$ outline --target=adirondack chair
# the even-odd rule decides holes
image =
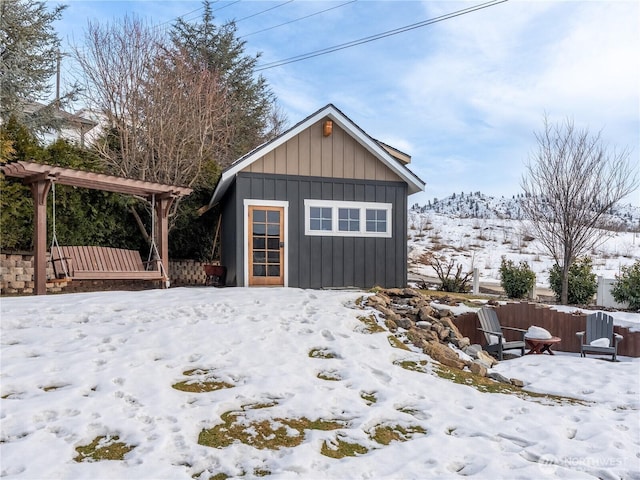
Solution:
[[[498,360],[503,360],[503,351],[517,349],[521,350],[521,356],[524,355],[525,343],[524,336],[527,330],[511,327],[501,326],[496,312],[493,308],[483,307],[477,313],[481,326],[480,330],[484,333],[487,344],[484,348],[487,352],[497,355]],[[503,330],[508,330],[520,332],[520,340],[514,341],[504,341]]]
[[[612,361],[616,361],[618,344],[623,338],[621,335],[614,333],[613,317],[602,312],[597,312],[586,317],[586,331],[577,332],[576,335],[580,338],[581,346],[581,357],[585,357],[589,353],[612,355]],[[610,345],[598,345],[597,339],[607,339]],[[597,343],[592,346],[592,342]]]

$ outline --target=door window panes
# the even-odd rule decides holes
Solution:
[[[281,245],[281,216],[280,211],[274,210],[264,210],[253,208],[252,235],[252,244],[253,250],[252,259],[253,267],[252,269],[254,277],[265,277],[280,276],[280,265],[281,257],[280,253]]]

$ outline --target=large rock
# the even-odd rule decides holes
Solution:
[[[515,378],[511,378],[509,379],[512,385],[519,387],[524,387],[524,383],[522,380]]]
[[[425,353],[435,360],[443,364],[444,365],[462,370],[465,366],[465,362],[451,349],[447,346],[439,342],[431,341],[426,344],[423,348],[424,353]]]
[[[424,296],[420,295],[421,296],[414,297],[409,300],[410,304],[419,309],[425,306],[429,306],[429,302]]]
[[[511,384],[511,380],[507,378],[501,374],[497,372],[488,372],[487,376],[492,379],[502,383]]]
[[[451,330],[456,338],[462,338],[463,336],[456,325],[451,317],[447,316],[448,317],[444,317],[440,318],[440,322]]]
[[[448,309],[444,309],[436,308],[435,311],[435,316],[438,318],[449,317],[453,316],[452,312]]]
[[[403,296],[406,297],[422,297],[422,295],[418,290],[411,288],[404,288],[403,291]]]
[[[397,324],[400,317],[398,314],[391,309],[381,305],[377,305],[376,308],[379,311],[385,316],[385,318],[394,322]]]
[[[470,366],[470,369],[472,373],[485,377],[487,374],[488,370],[486,366],[481,363],[482,362],[475,360],[477,361],[472,362]]]
[[[418,313],[418,318],[423,321],[433,321],[434,319],[434,310],[431,306],[426,305],[419,308]]]
[[[395,322],[398,327],[408,330],[414,325],[412,321],[408,318],[404,317],[402,317],[395,321]]]
[[[445,327],[443,327],[441,331],[439,333],[439,339],[444,342],[450,338],[451,331],[449,328]]]
[[[378,293],[367,298],[368,304],[374,307],[381,305],[387,307],[391,304],[391,299],[387,295],[382,292],[378,292]]]
[[[480,350],[477,354],[477,359],[482,361],[487,364],[491,367],[499,363],[496,359],[485,351],[484,350]]]
[[[473,358],[478,358],[478,353],[483,350],[482,349],[481,345],[477,344],[474,344],[467,347],[463,350],[466,354]]]

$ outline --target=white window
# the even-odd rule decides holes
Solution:
[[[338,230],[342,232],[360,232],[360,209],[354,208],[338,208]]]
[[[354,202],[305,199],[305,234],[312,236],[343,236],[366,237],[391,237],[391,222],[392,204],[371,202]]]
[[[310,207],[309,212],[309,221],[310,229],[316,231],[332,231],[332,209],[325,207]]]
[[[366,232],[386,232],[388,227],[387,218],[387,210],[383,209],[366,209]]]

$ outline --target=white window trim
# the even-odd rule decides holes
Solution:
[[[249,250],[248,246],[249,236],[249,227],[248,216],[249,206],[276,207],[284,207],[284,219],[283,217],[284,227],[284,287],[288,287],[288,272],[289,268],[288,261],[288,240],[289,236],[288,227],[288,217],[289,201],[278,201],[251,199],[244,199],[244,270],[244,286],[249,288]]]
[[[354,237],[367,237],[392,238],[392,203],[364,202],[358,202],[327,200],[304,199],[305,215],[305,235],[310,236],[331,236]],[[310,230],[310,207],[332,208],[332,230]],[[339,231],[338,212],[340,208],[355,209],[360,210],[360,231]],[[366,231],[366,210],[385,210],[387,213],[386,232],[370,232]]]

